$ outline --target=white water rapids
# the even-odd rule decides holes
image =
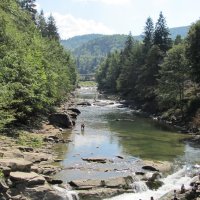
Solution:
[[[106,199],[107,200],[150,200],[151,196],[152,198],[153,196],[154,200],[158,199],[167,193],[176,189],[176,190],[180,190],[182,184],[184,184],[186,189],[189,189],[190,187],[190,183],[192,180],[192,179],[189,175],[190,169],[187,169],[185,166],[184,168],[171,175],[170,175],[160,180],[163,181],[164,185],[157,190],[149,190],[146,186],[145,188],[144,183],[141,183],[141,182],[137,184],[137,189],[136,193],[130,193],[117,196],[112,198]]]

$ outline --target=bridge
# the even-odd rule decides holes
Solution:
[[[88,74],[79,74],[80,78],[80,81],[95,81],[95,73],[92,73]]]

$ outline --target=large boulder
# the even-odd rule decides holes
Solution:
[[[13,183],[14,185],[18,184],[22,184],[26,186],[43,185],[45,182],[45,178],[43,176],[39,175],[34,172],[27,173],[25,172],[11,172],[10,175],[10,179]]]
[[[24,191],[25,196],[29,197],[32,200],[38,200],[42,199],[51,200],[62,200],[64,199],[62,195],[62,194],[59,193],[52,189],[49,185],[45,184],[46,185],[42,185],[35,187],[26,187]],[[65,199],[68,200],[70,200],[66,197]]]
[[[4,167],[8,167],[12,170],[10,171],[17,171],[30,172],[31,166],[32,166],[32,162],[22,159],[0,159],[0,166]]]
[[[63,128],[71,128],[73,125],[72,121],[70,117],[67,113],[53,113],[55,114],[51,114],[49,117],[49,120],[50,124]]]

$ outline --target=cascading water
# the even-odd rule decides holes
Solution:
[[[135,193],[139,193],[144,192],[148,190],[148,188],[144,181],[137,181],[133,183],[132,186],[133,190]]]
[[[78,194],[74,191],[69,190],[64,188],[62,188],[58,186],[54,186],[54,189],[59,192],[59,193],[63,198],[63,200],[79,200]]]
[[[166,177],[160,180],[163,181],[164,185],[157,190],[154,191],[152,190],[147,189],[144,185],[144,183],[138,182],[136,182],[136,188],[135,193],[133,193],[125,194],[108,199],[106,200],[140,200],[138,199],[145,200],[150,200],[151,196],[152,198],[153,196],[154,200],[158,199],[167,193],[174,190],[174,189],[179,190],[180,190],[182,184],[184,184],[186,189],[188,189],[190,188],[190,184],[192,180],[192,178],[188,175],[190,175],[189,172],[191,172],[191,168],[189,171],[188,168],[184,167],[185,168],[181,169],[175,173]]]

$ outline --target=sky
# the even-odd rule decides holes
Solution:
[[[146,20],[150,16],[153,20],[154,24],[156,23],[161,11],[166,19],[167,25],[170,28],[190,25],[194,22],[200,19],[200,14],[199,10],[200,6],[200,0],[36,0],[38,12],[43,9],[45,16],[53,15],[56,21],[56,23],[61,39],[67,39],[79,35],[96,33],[103,34],[129,34],[130,31],[134,35],[139,35],[143,32]]]

